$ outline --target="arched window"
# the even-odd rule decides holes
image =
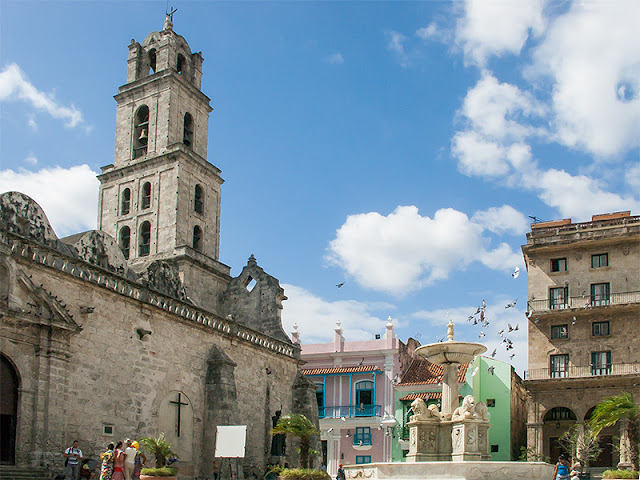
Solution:
[[[18,407],[20,383],[20,378],[18,373],[9,359],[0,353],[0,392],[2,392],[2,433],[0,455],[0,462],[13,464],[15,460],[15,453],[17,440],[16,433],[16,427],[18,424]]]
[[[192,245],[193,243],[193,248],[197,250],[200,250],[201,246],[202,230],[197,224],[193,229],[193,238]]]
[[[130,211],[131,190],[129,188],[125,188],[122,192],[121,203],[121,215],[125,215],[129,213]]]
[[[151,75],[155,73],[156,73],[156,51],[155,49],[151,49],[148,53],[149,59],[149,68],[150,66],[149,74]]]
[[[182,74],[184,70],[185,64],[185,58],[182,54],[178,54],[177,59],[176,69],[178,74]]]
[[[130,229],[127,225],[121,228],[119,236],[119,244],[122,251],[124,255],[125,259],[129,259],[130,253]]]
[[[149,221],[145,221],[140,225],[139,236],[139,251],[138,256],[142,257],[144,256],[148,256],[150,252],[151,225]]]
[[[149,117],[149,109],[146,105],[142,105],[138,109],[135,115],[134,122],[134,131],[133,146],[134,146],[133,159],[144,155],[147,153]]]
[[[183,143],[187,146],[192,146],[193,142],[193,119],[190,113],[186,112],[184,116]]]
[[[195,186],[194,193],[194,211],[200,214],[202,214],[204,209],[204,205],[203,204],[204,199],[203,190],[202,188],[199,184]]]
[[[146,209],[150,207],[151,203],[151,185],[148,181],[143,184],[141,200],[141,209]]]

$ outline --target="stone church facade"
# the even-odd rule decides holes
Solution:
[[[219,261],[220,203],[221,171],[207,161],[209,98],[200,91],[203,59],[200,53],[192,53],[184,38],[175,33],[169,16],[162,31],[150,33],[141,45],[133,40],[129,48],[127,83],[118,91],[114,164],[101,168],[97,230],[58,239],[39,204],[17,191],[0,194],[0,421],[0,462],[61,471],[63,449],[77,439],[86,457],[94,458],[112,441],[165,434],[179,456],[180,477],[211,476],[218,425],[247,425],[246,452],[238,476],[262,475],[266,463],[286,457],[272,458],[272,422],[277,413],[303,413],[317,422],[314,387],[300,373],[300,350],[282,330],[280,316],[285,295],[277,279],[264,272],[252,255],[238,277],[230,277],[230,268]]]

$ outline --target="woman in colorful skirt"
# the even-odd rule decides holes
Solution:
[[[108,446],[106,451],[100,454],[100,457],[102,461],[101,470],[100,480],[112,480],[113,471],[114,463],[114,444],[110,443]]]

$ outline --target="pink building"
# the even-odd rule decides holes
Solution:
[[[316,385],[320,424],[323,460],[330,475],[335,476],[339,464],[355,464],[391,461],[392,441],[395,430],[394,384],[398,382],[402,371],[410,363],[413,352],[419,343],[410,338],[407,346],[396,337],[390,317],[384,334],[372,340],[346,342],[342,334],[341,322],[337,322],[333,342],[318,344],[302,344],[302,359],[307,362],[302,372]],[[293,341],[299,343],[299,332],[293,331]]]

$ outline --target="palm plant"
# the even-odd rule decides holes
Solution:
[[[172,457],[177,457],[176,453],[172,451],[171,446],[165,438],[164,433],[161,433],[157,438],[149,437],[145,437],[140,440],[140,444],[150,453],[153,453],[155,457],[156,468],[163,468],[167,462],[167,458]]]
[[[636,404],[631,393],[624,392],[619,395],[606,398],[599,404],[595,407],[594,412],[590,420],[590,425],[595,435],[599,434],[602,429],[615,424],[620,421],[624,421],[623,428],[621,446],[621,464],[629,464],[634,470],[638,470],[638,446],[640,442],[640,405]]]
[[[300,442],[300,466],[303,468],[308,468],[309,464],[311,438],[320,432],[307,417],[301,414],[295,414],[286,415],[280,418],[272,431],[273,435],[284,433],[298,438]]]

